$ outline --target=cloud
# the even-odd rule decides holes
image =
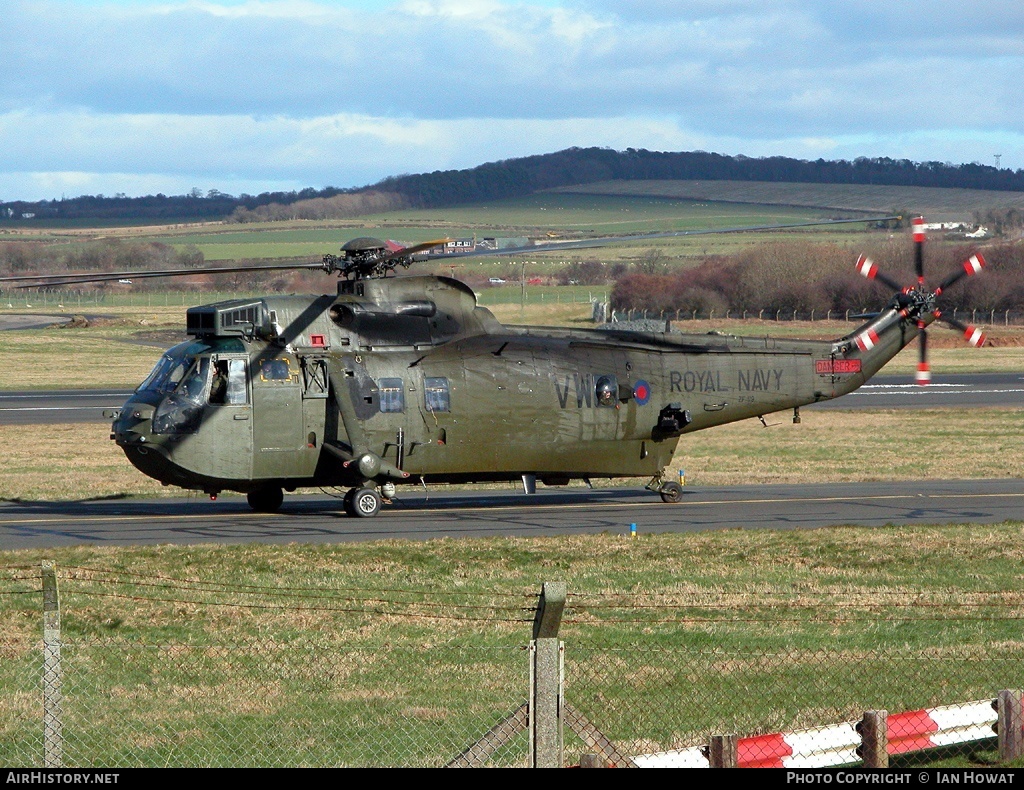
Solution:
[[[342,2],[321,0],[183,0],[66,2],[14,0],[6,5],[0,38],[0,199],[25,185],[25,174],[55,173],[54,182],[103,184],[104,173],[153,184],[161,177],[225,191],[263,191],[275,184],[354,186],[399,173],[451,168],[578,145],[685,150],[694,146],[729,153],[805,156],[812,150],[835,156],[883,155],[971,162],[1001,152],[1003,166],[1024,167],[1024,109],[1018,86],[1024,81],[1024,6],[999,0],[983,0],[969,8],[938,0],[924,14],[881,0],[782,0],[769,4],[747,0],[548,0],[539,3],[492,0],[413,0]]]

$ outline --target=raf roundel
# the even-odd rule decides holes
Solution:
[[[645,380],[639,380],[634,387],[633,392],[634,399],[638,405],[644,405],[650,400],[650,385]]]

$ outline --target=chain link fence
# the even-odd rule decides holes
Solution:
[[[422,626],[405,639],[358,645],[360,625],[332,631],[307,607],[283,608],[280,616],[290,618],[287,635],[212,640],[199,628],[171,628],[160,620],[128,636],[106,638],[61,626],[53,568],[37,576],[23,573],[0,591],[36,608],[43,639],[26,630],[0,639],[0,765],[30,767],[277,767],[320,766],[399,767],[581,765],[721,767],[725,766],[934,765],[945,759],[969,766],[1021,763],[1024,750],[1020,689],[1024,684],[1019,602],[1006,594],[971,601],[971,613],[943,612],[933,645],[913,649],[903,637],[937,615],[916,610],[871,621],[872,603],[854,617],[818,601],[803,604],[814,611],[809,626],[786,611],[763,608],[764,594],[701,599],[712,619],[677,604],[643,608],[610,596],[564,594],[556,605],[534,597],[532,640],[528,620],[489,621],[475,604],[473,627],[453,630]],[[81,583],[74,596],[78,622],[111,588]],[[825,634],[825,648],[798,647],[814,628]],[[247,591],[249,607],[271,608],[271,604]],[[79,580],[62,577],[62,595]]]
[[[525,649],[451,646],[388,647],[380,650],[354,650],[331,640],[257,641],[227,645],[206,645],[175,641],[162,644],[69,638],[61,646],[61,671],[41,671],[42,643],[0,645],[4,663],[0,763],[8,766],[227,767],[313,767],[336,766],[442,767],[480,738],[509,712],[522,704],[530,682]],[[528,750],[524,735],[490,756],[490,765],[522,766]],[[455,689],[472,688],[472,705],[462,705]],[[59,705],[43,704],[43,694],[53,696],[55,686],[60,688]]]

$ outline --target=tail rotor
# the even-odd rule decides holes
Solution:
[[[895,303],[902,317],[916,322],[918,333],[919,356],[915,380],[920,386],[931,383],[931,371],[927,353],[928,341],[927,327],[932,322],[939,321],[959,330],[970,345],[980,348],[986,340],[984,333],[972,325],[966,325],[943,315],[935,306],[936,300],[943,292],[964,278],[979,274],[986,265],[983,256],[979,253],[972,254],[960,268],[945,278],[934,291],[929,290],[925,283],[923,255],[926,232],[924,218],[919,216],[912,219],[912,230],[915,247],[915,271],[917,282],[916,286],[903,287],[895,280],[881,273],[871,259],[864,255],[859,256],[856,265],[857,271],[867,279],[880,282],[897,292]]]

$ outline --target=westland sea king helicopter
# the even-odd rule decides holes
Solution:
[[[284,491],[313,487],[347,489],[343,506],[351,516],[372,517],[395,495],[397,485],[521,480],[530,494],[538,481],[550,486],[597,478],[651,478],[647,487],[669,504],[681,500],[681,484],[665,476],[682,436],[706,428],[792,409],[845,395],[860,387],[915,338],[920,344],[917,382],[928,383],[927,327],[938,320],[954,326],[975,347],[985,342],[981,331],[944,316],[935,303],[953,283],[981,271],[985,260],[977,253],[934,288],[926,286],[923,268],[924,225],[920,217],[913,221],[917,282],[904,288],[863,255],[855,264],[860,273],[896,291],[887,306],[852,332],[832,342],[694,334],[505,326],[480,304],[471,288],[454,277],[397,273],[447,238],[406,247],[372,238],[355,238],[317,264],[207,268],[204,273],[315,267],[338,277],[336,293],[317,296],[276,295],[218,302],[186,309],[186,330],[191,339],[171,348],[113,418],[111,436],[135,467],[161,483],[216,495],[225,490],[245,493],[253,510],[272,513],[282,505]],[[541,252],[685,235],[900,219],[881,217],[709,231],[681,231],[556,243],[491,253]],[[188,270],[13,278],[39,286],[119,279],[197,274]]]

